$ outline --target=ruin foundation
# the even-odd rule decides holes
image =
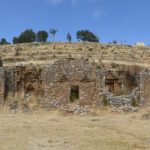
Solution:
[[[52,64],[42,65],[22,65],[10,67],[2,67],[0,70],[0,104],[3,105],[7,100],[7,98],[10,93],[14,95],[19,92],[24,94],[24,98],[30,95],[34,95],[37,97],[41,97],[40,101],[40,105],[49,105],[53,102],[60,104],[65,104],[74,102],[78,101],[80,105],[81,104],[85,104],[89,105],[94,103],[97,104],[102,104],[105,96],[109,100],[110,104],[118,106],[123,105],[128,105],[132,100],[136,100],[142,105],[149,104],[150,100],[150,88],[149,84],[150,80],[150,69],[143,70],[140,68],[134,67],[121,67],[117,65],[112,67],[110,67],[103,65],[98,65],[94,63],[89,62],[88,59],[81,59],[67,58],[69,59],[61,60],[57,61]]]

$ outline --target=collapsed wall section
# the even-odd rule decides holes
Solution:
[[[106,70],[105,79],[105,85],[106,91],[107,91],[114,94],[115,95],[129,95],[137,86],[137,77],[138,73],[134,74],[129,74],[129,72],[124,70],[119,70],[118,68],[114,68],[116,69]]]

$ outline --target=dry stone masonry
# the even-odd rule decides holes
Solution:
[[[92,63],[85,59],[78,59],[71,58],[63,60],[57,61],[53,64],[41,65],[33,65],[31,64],[26,66],[20,65],[22,66],[5,67],[1,68],[0,73],[1,92],[0,96],[2,105],[7,100],[7,96],[11,93],[15,94],[19,92],[24,94],[25,97],[29,95],[33,95],[42,97],[40,103],[44,105],[51,105],[56,106],[58,105],[70,103],[75,101],[79,101],[79,104],[89,105],[93,103],[102,104],[104,97],[107,97],[109,104],[114,106],[131,105],[132,100],[137,100],[142,102],[140,103],[149,102],[150,97],[149,90],[149,81],[150,71],[146,70],[141,72],[137,72],[137,74],[132,74],[128,71],[121,70],[118,68],[103,68],[97,67],[97,64]]]
[[[150,102],[150,71],[147,67],[143,67],[137,65],[114,63],[115,62],[109,63],[103,62],[103,60],[107,60],[107,57],[115,60],[116,55],[120,56],[119,52],[115,50],[122,47],[120,46],[102,45],[100,46],[91,44],[88,48],[89,54],[85,50],[88,45],[82,45],[76,52],[68,52],[68,45],[74,47],[79,46],[76,44],[64,44],[63,48],[61,44],[52,45],[53,49],[49,53],[53,57],[49,57],[50,61],[45,60],[45,63],[30,63],[30,61],[27,63],[16,63],[16,61],[10,65],[6,64],[6,57],[4,61],[4,66],[2,65],[0,69],[0,105],[6,104],[4,103],[8,101],[10,93],[14,96],[19,93],[22,93],[26,101],[30,101],[30,96],[34,96],[39,98],[38,104],[44,106],[49,106],[53,107],[66,106],[72,103],[76,103],[81,106],[84,105],[105,105],[105,104],[118,107],[125,106],[148,105]],[[127,53],[124,53],[124,60],[128,58],[125,56],[129,53],[129,46],[122,46],[123,49],[126,49]],[[20,59],[21,53],[24,54],[23,45],[15,59]],[[135,47],[142,57],[144,57],[144,51],[139,51],[140,47]],[[62,51],[53,50],[57,48],[62,49],[60,48],[67,49]],[[42,57],[39,59],[45,59],[46,55],[42,52]],[[93,47],[99,49],[95,52],[93,51]],[[142,47],[142,49],[146,49],[146,53],[148,53],[147,48]],[[98,58],[99,53],[102,53],[101,57]],[[113,53],[107,53],[109,49]],[[85,54],[81,52],[84,49]],[[31,57],[37,57],[36,54]],[[47,47],[44,48],[47,50]],[[123,51],[121,50],[122,55]]]

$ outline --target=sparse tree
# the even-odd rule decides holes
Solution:
[[[117,44],[117,41],[115,40],[114,39],[112,43],[114,44]]]
[[[99,42],[99,38],[93,33],[88,30],[81,30],[80,32],[79,30],[76,34],[78,40],[81,41],[86,42],[84,41],[93,42]]]
[[[48,33],[45,31],[39,31],[37,34],[37,42],[46,42],[48,37]]]
[[[68,32],[67,37],[68,42],[71,42],[72,41],[72,37],[70,33],[69,34]]]
[[[17,44],[19,41],[18,42],[18,37],[14,37],[13,40],[13,44]]]
[[[49,31],[51,35],[52,40],[54,43],[55,39],[55,36],[58,31],[57,29],[53,28],[52,27]]]
[[[36,38],[36,36],[35,31],[34,33],[32,29],[28,29],[26,30],[20,34],[20,36],[18,38],[18,43],[28,43],[35,42]]]
[[[0,46],[1,45],[9,44],[5,38],[2,38],[0,42]]]

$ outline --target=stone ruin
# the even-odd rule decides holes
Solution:
[[[65,105],[69,103],[77,102],[81,105],[92,105],[90,104],[102,105],[105,99],[110,103],[108,104],[114,106],[131,105],[135,100],[140,105],[145,105],[149,104],[150,100],[150,70],[146,69],[142,69],[138,67],[134,66],[119,66],[117,65],[112,67],[103,65],[98,65],[95,63],[91,62],[87,59],[81,58],[80,59],[74,58],[69,58],[67,59],[60,60],[50,64],[38,65],[31,65],[33,64],[26,65],[22,65],[7,67],[1,67],[0,72],[0,104],[3,105],[8,101],[7,98],[10,93],[14,95],[19,92],[19,93],[23,93],[25,98],[31,95],[33,95],[40,98],[39,105],[54,106]]]

